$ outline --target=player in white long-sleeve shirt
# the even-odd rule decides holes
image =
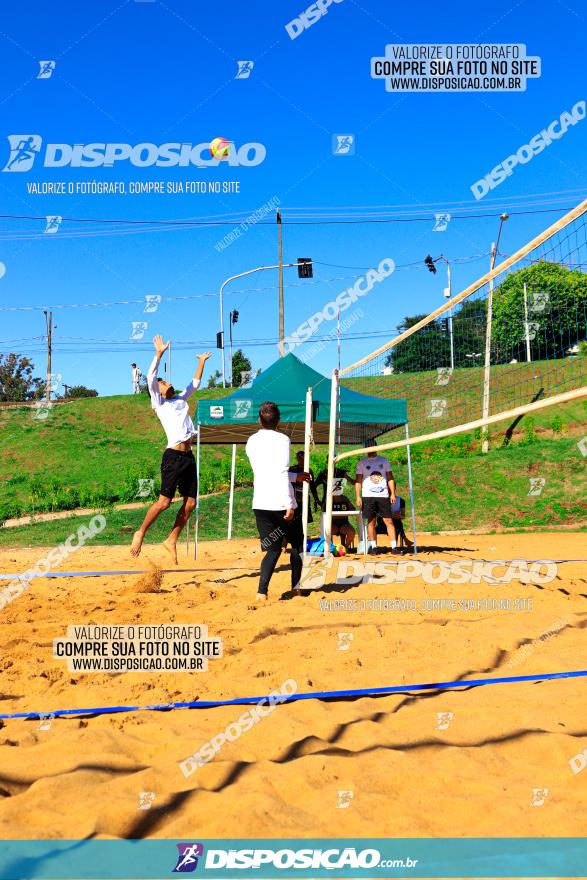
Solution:
[[[168,509],[178,489],[184,500],[177,514],[173,529],[163,545],[177,565],[177,541],[196,504],[197,480],[196,465],[192,450],[192,440],[195,430],[189,412],[188,400],[200,384],[206,360],[210,357],[210,352],[198,356],[198,366],[193,379],[182,393],[177,393],[171,384],[157,377],[160,360],[170,343],[164,343],[161,335],[153,339],[156,353],[147,375],[147,381],[152,406],[161,422],[167,437],[167,445],[161,462],[161,488],[159,498],[149,509],[140,529],[135,533],[131,547],[131,555],[135,557],[140,554],[144,538],[148,529],[163,511]]]
[[[267,600],[268,585],[280,555],[284,538],[291,544],[291,589],[297,592],[302,569],[303,535],[302,517],[293,517],[297,505],[292,483],[309,481],[309,473],[290,473],[290,440],[288,436],[276,431],[280,418],[279,408],[272,402],[263,402],[259,411],[260,430],[249,438],[246,445],[246,452],[252,466],[254,477],[253,507],[262,548],[266,551],[261,567],[257,600]]]

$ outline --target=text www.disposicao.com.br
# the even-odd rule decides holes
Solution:
[[[88,671],[98,672],[151,671],[193,671],[202,669],[202,660],[198,657],[163,657],[109,658],[95,657],[97,658],[71,658],[71,668],[75,671],[83,672]]]

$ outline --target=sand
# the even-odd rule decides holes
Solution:
[[[42,730],[39,721],[7,720],[0,731],[0,834],[4,839],[139,838],[224,837],[499,836],[584,835],[587,817],[587,769],[574,775],[568,761],[587,747],[586,678],[333,701],[309,700],[278,707],[186,779],[178,764],[243,714],[239,707],[55,719]],[[39,580],[0,612],[1,712],[36,711],[262,695],[292,678],[301,692],[578,670],[587,667],[584,628],[587,624],[587,563],[563,565],[550,585],[427,585],[417,578],[400,585],[326,586],[306,597],[290,598],[286,555],[271,585],[271,599],[262,607],[253,606],[260,555],[255,541],[205,543],[196,564],[180,552],[180,567],[200,570],[165,574],[160,587],[137,586],[138,576]],[[52,639],[63,636],[68,625],[208,624],[210,635],[223,639],[224,657],[209,661],[209,672],[72,673],[52,655]],[[579,558],[587,555],[585,534],[426,537],[421,559]],[[327,610],[321,602],[382,598],[481,598],[531,598],[532,610],[437,611]],[[169,568],[164,551],[148,544],[138,560],[131,559],[126,548],[83,548],[60,567],[65,570]],[[0,551],[0,571],[22,571],[44,555],[40,549]],[[340,650],[340,633],[352,633],[348,649]],[[537,639],[522,653],[519,645]]]

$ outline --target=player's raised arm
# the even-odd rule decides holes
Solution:
[[[198,364],[193,379],[182,393],[177,396],[184,400],[189,399],[195,390],[199,388],[205,365],[205,362],[210,358],[211,354],[209,351],[198,356]]]
[[[198,355],[198,366],[196,372],[194,376],[194,385],[196,388],[199,386],[203,373],[206,361],[210,358],[211,354],[210,352],[205,352],[205,353]]]
[[[165,351],[169,348],[170,342],[164,343],[161,335],[156,335],[153,340],[155,351],[155,355],[147,374],[147,383],[151,396],[160,403],[163,399],[159,387],[157,377],[158,369],[160,361]]]

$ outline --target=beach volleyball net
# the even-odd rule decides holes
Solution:
[[[344,386],[361,393],[407,401],[409,431],[376,434],[378,452],[466,432],[477,432],[484,451],[488,451],[488,426],[512,420],[545,407],[572,402],[587,397],[587,199],[494,268],[429,315],[415,316],[397,337],[360,360],[333,374],[334,395]],[[345,459],[365,452],[360,437],[354,445],[339,445],[338,406],[332,405],[329,441],[329,475],[331,483],[336,465]]]
[[[339,382],[354,390],[384,397],[405,398],[408,402],[411,443],[441,435],[472,430],[522,413],[587,396],[587,199],[544,232],[435,311],[402,330],[398,336],[374,352],[340,371]],[[405,445],[408,440],[394,438],[393,445]]]

